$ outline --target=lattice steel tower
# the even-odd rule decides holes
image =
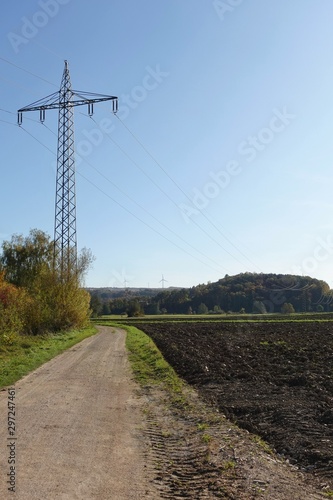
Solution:
[[[18,110],[18,124],[21,125],[23,112],[39,110],[41,123],[45,122],[45,110],[50,109],[59,109],[57,163],[54,237],[54,267],[59,270],[61,278],[66,280],[76,268],[77,258],[76,213],[75,166],[74,135],[74,106],[88,104],[88,115],[93,116],[93,103],[112,100],[112,110],[115,114],[118,109],[118,97],[72,90],[68,62],[65,60],[65,66],[59,91]]]

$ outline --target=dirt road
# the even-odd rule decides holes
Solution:
[[[156,500],[159,496],[150,481],[145,455],[146,447],[142,409],[145,400],[136,394],[136,384],[132,379],[125,348],[125,334],[122,330],[100,327],[100,333],[87,339],[55,358],[24,378],[16,384],[16,442],[8,440],[7,422],[8,412],[7,404],[8,396],[7,390],[0,392],[0,499],[15,498],[24,500],[85,499],[131,500],[144,498]],[[15,460],[15,494],[7,490],[11,483],[6,483],[10,469],[8,462],[11,441]]]
[[[189,498],[199,500],[222,498],[230,500],[318,500],[325,497],[324,492],[308,483],[306,476],[266,450],[262,444],[254,442],[249,433],[234,426],[227,419],[205,404],[194,390],[187,386],[181,395],[174,394],[156,385],[139,388],[133,380],[125,347],[125,332],[116,328],[99,327],[100,332],[58,356],[15,384],[16,439],[9,438],[7,429],[8,413],[8,390],[0,391],[0,499],[39,500],[148,500]],[[14,494],[8,491],[10,466],[8,460],[15,460]]]

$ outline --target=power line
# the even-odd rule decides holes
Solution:
[[[2,108],[0,108],[0,111],[5,112],[5,113],[17,116],[17,112],[15,113],[11,111],[6,110]],[[40,123],[40,120],[38,120],[28,117],[26,117],[27,120],[32,121],[36,123]],[[17,125],[17,123],[16,123],[13,125]],[[9,124],[14,124],[12,123],[11,123]]]
[[[195,251],[225,271],[229,271],[219,263],[196,248],[191,244],[161,221],[159,220],[144,207],[126,193],[118,186],[95,167],[86,159],[79,156],[81,159],[106,180],[117,189],[132,202],[145,212],[162,226]],[[203,261],[175,243],[148,224],[136,215],[98,187],[88,179],[79,171],[77,173],[115,203],[159,235],[178,248],[183,251],[202,264],[220,273],[220,270]],[[56,156],[54,152],[26,129],[21,124],[21,129],[25,131],[28,135],[54,155]],[[7,124],[16,126],[15,124],[1,120],[0,121]],[[52,130],[43,123],[43,126],[56,135]]]
[[[120,116],[116,115],[119,121],[146,153],[163,172],[188,200],[192,203],[192,201],[185,191],[182,188],[163,167],[144,145],[119,117]],[[250,260],[218,227],[203,211],[199,209],[201,214],[208,222],[211,226],[215,228],[222,237],[250,263],[259,269],[257,265]],[[112,141],[141,171],[161,192],[179,209],[178,205],[174,201],[133,159],[113,140],[109,134],[106,134]],[[225,252],[230,256],[242,264],[238,258],[224,247],[210,234],[195,221],[190,219],[203,233],[213,241]],[[8,60],[0,56],[0,60],[1,60],[53,86],[58,87],[55,84]]]
[[[126,207],[112,197],[84,175],[81,172],[77,171],[77,174],[84,179],[96,189],[129,214],[147,227],[154,232],[177,248],[202,264],[218,272],[218,270],[213,268],[208,264],[192,254],[164,235],[159,231],[143,220]],[[22,125],[20,128],[51,153],[53,156],[57,156],[52,150],[32,134],[26,130]],[[221,269],[227,270],[221,266],[220,265]],[[87,162],[87,160],[83,158],[83,161]],[[50,129],[49,129],[52,133],[54,132]]]
[[[146,147],[127,126],[121,119],[117,114],[116,117],[120,122],[123,126],[130,134],[146,153],[163,172],[169,179],[178,189],[186,198],[188,200],[192,203],[191,199],[188,195],[183,189],[173,178],[161,164],[157,160],[150,152]],[[227,240],[229,244],[239,252],[246,260],[259,269],[257,265],[250,260],[226,235],[222,233],[222,232],[218,227],[203,211],[199,209],[200,212],[203,216],[209,223],[213,227],[214,227],[223,238]]]
[[[113,186],[124,196],[146,213],[152,218],[159,224],[170,232],[193,250],[200,254],[205,258],[209,260],[219,267],[221,267],[220,263],[219,263],[205,254],[195,247],[163,222],[156,217],[143,206],[135,200],[117,185],[107,177],[89,162],[85,159],[83,160],[102,177]],[[204,262],[199,259],[196,259],[200,262],[208,266],[208,264]],[[209,266],[213,269],[217,271],[218,270]]]
[[[107,193],[80,172],[77,173],[103,194],[110,199],[128,213],[140,222],[177,248],[191,257],[205,265],[211,268],[210,265],[202,261],[189,252],[185,249],[179,246],[178,244],[171,240],[159,231],[143,220],[127,208],[113,198]]]
[[[178,184],[159,163],[142,143],[118,117],[120,121],[127,130],[159,167],[186,197],[189,199],[187,195]],[[145,175],[150,179],[158,189],[162,191],[167,198],[175,205],[177,209],[179,208],[172,198],[133,160],[108,134],[107,135],[112,141],[141,171]],[[209,238],[213,241],[225,252],[240,263],[241,263],[238,258],[224,247],[210,234],[195,221],[191,221]],[[1,60],[41,80],[54,86],[57,86],[49,81],[21,67],[2,57],[0,57]],[[49,96],[49,100],[44,102],[42,107],[42,102],[39,101],[34,104],[44,108],[41,112],[45,114],[45,108],[55,107],[54,103],[52,100],[56,94],[51,95],[53,96]],[[213,225],[228,242],[248,260],[249,260],[227,237],[220,232],[216,225],[211,222],[205,214],[201,212],[206,219]],[[27,107],[22,110],[24,111],[37,108],[31,105],[31,109]],[[86,96],[81,96],[83,101]]]
[[[13,85],[20,89],[22,89],[31,94],[35,95],[35,90],[26,86],[20,84],[15,81],[5,78],[1,75],[0,76],[1,80],[3,80],[3,81],[11,86],[13,86]]]
[[[37,42],[35,38],[33,38],[28,42],[30,43],[32,42],[43,49],[50,53],[56,57],[60,60],[63,61],[65,58],[54,51],[48,47],[38,42]]]
[[[32,72],[23,68],[12,62],[0,56],[0,59],[8,64],[13,66],[28,74],[33,76],[53,86],[58,88],[59,87],[55,84]]]
[[[9,125],[18,126],[15,124],[10,122],[0,119],[0,122],[5,123]]]
[[[124,196],[155,220],[159,224],[170,232],[193,250],[200,254],[205,258],[211,261],[215,265],[225,270],[219,263],[196,248],[164,223],[156,217],[143,206],[135,200],[116,184],[87,160],[79,155],[76,155],[95,171],[103,178],[120,192]],[[219,269],[213,268],[206,263],[198,259],[196,259],[200,262],[210,267],[216,271]],[[47,128],[52,134],[56,135],[44,122],[43,126]]]
[[[37,138],[27,130],[21,125],[20,128],[22,130],[25,132],[37,142],[50,152],[55,156],[57,155],[47,146],[43,143]]]
[[[146,177],[161,191],[178,210],[179,208],[177,204],[162,187],[157,184],[144,170],[116,141],[112,138],[110,134],[106,133],[106,135],[116,147],[118,147],[120,150]],[[221,244],[218,240],[217,240],[209,233],[196,221],[191,218],[191,222],[201,230],[204,234],[221,248],[225,252],[234,259],[241,264],[243,263],[234,255],[230,252],[224,247]],[[94,123],[98,126],[97,122],[93,119]]]

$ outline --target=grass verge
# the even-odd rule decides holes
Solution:
[[[41,365],[75,344],[96,333],[96,329],[93,325],[83,329],[60,333],[41,336],[20,336],[14,339],[10,345],[4,345],[0,344],[0,388],[14,384],[18,380]]]
[[[171,366],[167,363],[151,338],[142,331],[135,327],[127,325],[110,322],[108,326],[116,326],[121,328],[127,332],[126,341],[126,347],[129,352],[129,358],[135,378],[141,385],[152,385],[161,384],[172,392],[177,394],[181,393],[185,385]],[[103,320],[103,325],[106,326],[106,324]]]

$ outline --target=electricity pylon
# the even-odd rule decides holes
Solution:
[[[21,125],[23,112],[34,111],[39,111],[41,124],[45,121],[45,111],[49,109],[59,109],[56,186],[55,211],[54,242],[54,267],[59,270],[61,279],[66,280],[77,267],[76,207],[75,170],[74,131],[74,106],[88,105],[88,115],[92,117],[94,109],[94,103],[112,100],[112,110],[115,114],[118,110],[118,97],[72,90],[68,64],[66,60],[62,78],[60,90],[44,98],[18,110],[18,124]]]

